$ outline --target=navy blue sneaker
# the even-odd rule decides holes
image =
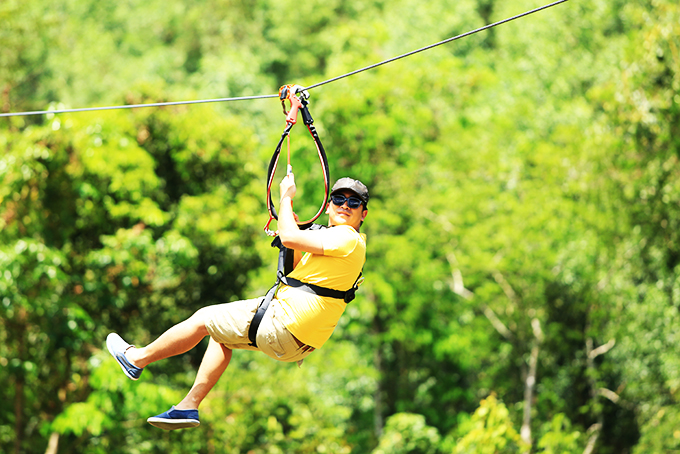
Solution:
[[[148,423],[156,427],[167,430],[171,430],[195,427],[200,425],[198,410],[179,410],[172,406],[171,409],[159,415],[147,419]]]
[[[128,378],[134,380],[138,380],[144,369],[133,365],[127,359],[125,355],[125,351],[132,346],[127,343],[116,333],[110,333],[107,337],[106,341],[107,347],[110,353],[117,361]]]

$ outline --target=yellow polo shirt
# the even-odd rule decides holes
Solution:
[[[352,288],[364,265],[366,253],[366,236],[349,226],[337,226],[321,230],[324,255],[306,253],[289,276],[303,282],[337,290],[346,291]],[[331,336],[347,304],[341,299],[320,296],[281,284],[276,296],[283,310],[282,320],[288,330],[300,341],[315,348],[320,348]]]

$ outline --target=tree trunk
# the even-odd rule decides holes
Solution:
[[[57,454],[58,450],[59,437],[59,433],[55,432],[53,432],[50,436],[47,448],[45,454]]]
[[[592,337],[586,338],[586,352],[587,368],[589,380],[590,393],[594,404],[596,405],[600,395],[604,393],[609,399],[616,403],[618,399],[618,395],[611,391],[607,390],[599,390],[597,385],[596,376],[596,368],[594,359],[598,356],[606,353],[615,346],[615,340],[611,339],[608,343],[597,348],[593,348],[594,345]],[[598,410],[596,416],[597,422],[588,429],[589,439],[583,454],[591,454],[594,450],[604,422],[604,416],[601,410]]]
[[[539,350],[539,345],[534,345],[531,352],[528,374],[525,383],[524,401],[523,420],[520,433],[523,441],[531,446],[531,411],[536,379],[536,373]]]
[[[535,339],[531,352],[527,377],[525,383],[523,422],[520,433],[522,439],[529,447],[529,451],[532,444],[531,433],[531,411],[536,381],[538,358],[540,350],[540,345],[544,339],[539,320],[533,318],[532,323]]]

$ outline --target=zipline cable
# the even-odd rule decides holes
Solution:
[[[124,105],[100,107],[61,109],[11,113],[0,113],[0,117],[20,116],[24,116],[46,114],[54,114],[79,112],[98,111],[122,109],[127,109],[149,107],[156,107],[207,103],[222,102],[271,98],[279,98],[276,93],[271,95],[262,95],[238,97],[197,100],[182,101],[164,102],[140,104]]]
[[[540,11],[568,1],[569,0],[559,0],[552,3],[526,12],[479,28],[447,39],[392,58],[365,67],[327,80],[304,88],[308,90],[339,80],[377,67],[424,51],[474,34],[511,21]]]
[[[552,7],[565,2],[569,0],[557,0],[557,1],[476,29],[447,39],[412,51],[344,74],[309,86],[304,88],[306,91],[312,89],[386,64],[433,48],[471,35],[494,27],[529,15]],[[65,113],[96,111],[150,107],[157,107],[177,105],[184,105],[205,103],[224,102],[273,98],[278,98],[279,94],[273,94],[269,95],[264,95],[196,100],[127,105],[68,109],[61,109],[38,111],[7,113],[0,113],[0,117],[22,116]]]

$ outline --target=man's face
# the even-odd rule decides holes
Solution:
[[[367,210],[365,209],[363,204],[356,208],[349,208],[350,201],[346,199],[342,205],[336,205],[332,200],[329,204],[326,212],[329,216],[329,222],[330,226],[344,225],[348,225],[359,231],[361,223],[365,218],[367,214]],[[349,190],[342,190],[334,193],[334,195],[342,195],[349,199],[350,197],[358,199],[360,198],[353,192]]]

